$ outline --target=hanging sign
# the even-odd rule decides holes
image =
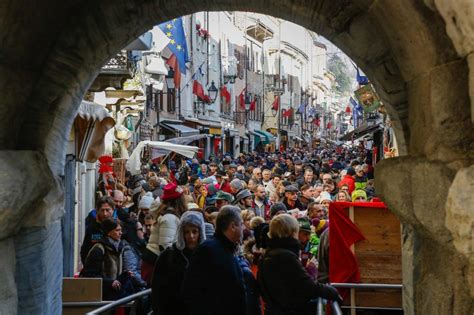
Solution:
[[[373,88],[370,84],[362,87],[354,92],[355,95],[359,101],[365,112],[371,112],[378,108],[381,104],[379,97],[378,97]]]

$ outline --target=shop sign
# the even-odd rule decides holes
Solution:
[[[380,100],[372,86],[372,85],[369,84],[362,87],[354,92],[356,97],[359,101],[362,107],[365,112],[371,112],[378,108],[381,104]]]

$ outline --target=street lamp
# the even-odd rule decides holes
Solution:
[[[208,90],[209,97],[211,101],[211,103],[214,103],[216,99],[218,94],[218,90],[215,85],[214,81],[213,80]]]

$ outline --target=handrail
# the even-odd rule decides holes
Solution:
[[[144,290],[126,297],[112,302],[97,309],[90,312],[86,313],[86,315],[94,315],[99,314],[106,311],[112,310],[118,307],[143,296],[150,295],[151,293],[151,289],[147,289],[145,290]]]
[[[344,288],[365,289],[402,289],[404,285],[400,284],[380,284],[360,283],[331,283],[331,285],[337,288]]]
[[[334,315],[342,315],[342,310],[337,301],[330,301],[328,300],[329,303],[331,303],[331,308]],[[320,296],[317,300],[317,315],[323,315],[324,313],[324,309],[323,300]]]

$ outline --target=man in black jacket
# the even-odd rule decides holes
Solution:
[[[235,254],[238,245],[241,241],[243,230],[243,224],[238,206],[224,206],[217,217],[215,238],[206,241],[198,247],[185,274],[182,290],[184,299],[188,308],[189,314],[196,315],[216,315],[220,314],[237,315],[245,315],[246,309],[246,292],[241,268]]]

